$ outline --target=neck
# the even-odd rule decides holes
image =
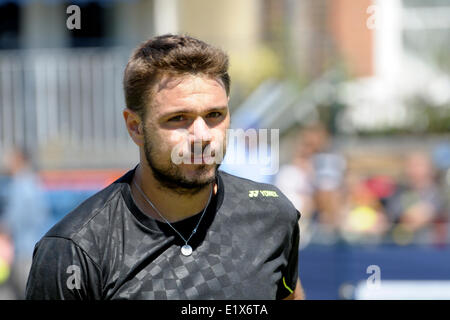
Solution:
[[[204,209],[208,202],[212,187],[213,189],[211,197],[217,193],[217,185],[214,183],[209,184],[194,194],[190,193],[183,194],[178,191],[171,190],[161,185],[154,177],[150,168],[141,164],[136,169],[131,188],[134,198],[140,208],[148,215],[158,220],[163,221],[163,220],[148,202],[134,184],[137,184],[145,195],[153,204],[164,218],[170,222],[176,222],[190,217],[198,213]]]

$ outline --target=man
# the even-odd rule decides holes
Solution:
[[[6,153],[5,159],[4,159],[7,171],[11,176],[11,180],[7,187],[5,208],[0,217],[0,228],[6,231],[8,236],[2,240],[12,240],[12,243],[2,241],[5,246],[0,246],[0,251],[3,247],[7,252],[0,252],[0,255],[0,259],[4,254],[6,257],[6,261],[10,260],[10,244],[13,248],[11,271],[8,283],[17,299],[24,299],[25,289],[32,261],[31,260],[34,245],[45,233],[48,228],[50,221],[50,211],[40,182],[38,177],[33,169],[32,160],[27,150],[15,146],[11,151]],[[0,236],[3,234],[0,230]]]
[[[299,214],[285,196],[273,186],[256,183],[218,171],[219,163],[225,152],[226,132],[230,122],[228,103],[230,80],[227,72],[229,59],[222,51],[196,39],[186,36],[165,35],[148,40],[137,48],[127,64],[124,77],[124,88],[127,107],[123,113],[128,132],[140,151],[140,163],[120,179],[79,206],[48,232],[36,246],[27,287],[27,299],[252,299],[301,298],[302,291],[298,277]],[[256,190],[271,191],[269,196],[255,196]]]

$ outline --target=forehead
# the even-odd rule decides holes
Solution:
[[[177,108],[185,108],[201,109],[211,107],[227,106],[228,98],[226,94],[225,88],[221,80],[202,75],[185,75],[183,76],[168,76],[164,77],[156,84],[153,96],[153,100],[152,109],[157,112],[165,112],[176,111]]]

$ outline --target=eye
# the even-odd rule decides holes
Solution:
[[[212,112],[207,115],[208,118],[217,118],[221,116],[223,114],[220,112],[214,111],[216,112]]]
[[[178,122],[186,120],[186,117],[182,115],[177,115],[179,116],[175,116],[169,119],[168,121],[171,122]]]

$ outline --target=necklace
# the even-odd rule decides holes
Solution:
[[[133,178],[133,183],[144,198],[152,207],[163,220],[182,238],[185,243],[186,244],[181,247],[181,252],[184,256],[188,256],[192,254],[193,249],[192,248],[188,243],[192,237],[196,232],[199,225],[203,217],[210,202],[212,194],[213,187],[211,187],[211,189],[208,201],[198,222],[196,226],[187,240],[174,228],[171,224],[159,211],[156,207],[148,198],[142,190],[138,185],[134,179]]]

